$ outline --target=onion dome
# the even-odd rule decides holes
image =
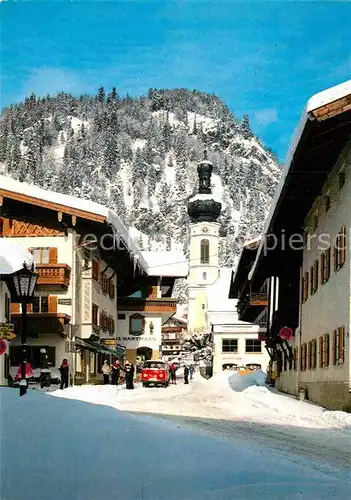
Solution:
[[[204,153],[204,158],[198,165],[197,169],[199,180],[199,187],[198,194],[189,201],[188,206],[188,213],[192,222],[215,222],[221,213],[221,204],[213,199],[211,188],[211,177],[213,169],[212,163],[208,160],[206,150]]]

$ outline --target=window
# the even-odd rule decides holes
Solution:
[[[45,313],[49,312],[49,302],[48,297],[40,296],[42,297],[34,297],[33,299],[32,308],[32,312],[35,313]]]
[[[306,370],[307,362],[306,364],[307,358],[307,348],[306,344],[302,344],[301,346],[300,365],[300,369],[301,371],[305,371]]]
[[[308,343],[308,368],[313,370],[314,369],[316,368],[316,340],[314,339]]]
[[[319,339],[319,366],[320,368],[327,367],[329,364],[329,334],[323,334]]]
[[[345,171],[343,170],[341,171],[340,171],[338,176],[339,182],[339,190],[341,190],[342,189],[344,185],[346,180]]]
[[[99,309],[97,305],[93,304],[92,307],[92,323],[94,326],[98,326]]]
[[[142,290],[137,290],[137,291],[127,297],[136,298],[142,298],[143,296]]]
[[[118,314],[118,320],[125,320],[126,319],[126,315],[124,314]]]
[[[27,346],[27,358],[33,369],[41,367],[42,360],[42,356],[40,352],[41,349],[45,349],[48,357],[48,361],[53,367],[56,364],[55,347],[49,346],[42,345],[38,346]],[[22,361],[22,346],[10,346],[10,357],[11,365],[15,366],[19,365]]]
[[[134,314],[129,317],[129,331],[130,335],[137,336],[143,335],[145,323],[145,319],[142,315],[138,314]]]
[[[304,276],[302,279],[302,302],[305,303],[308,297],[309,285],[309,273],[305,271]]]
[[[207,274],[205,271],[203,274],[203,280],[207,280]]]
[[[238,339],[222,339],[222,353],[230,352],[237,353],[238,351]]]
[[[326,251],[321,254],[321,262],[320,267],[321,279],[321,283],[322,285],[326,283],[329,280],[330,276],[330,258],[331,250],[329,247]]]
[[[342,226],[338,234],[335,239],[334,252],[334,271],[336,272],[340,270],[343,266],[345,264],[346,258],[346,230],[345,226]]]
[[[254,339],[246,339],[245,342],[245,352],[248,353],[261,353],[262,351],[262,344],[260,340]]]
[[[330,207],[330,200],[331,202],[330,197],[328,193],[325,197],[325,213],[327,213],[329,211]]]
[[[293,368],[296,372],[297,368],[298,354],[298,349],[296,346],[293,351]]]
[[[340,327],[336,330],[334,330],[333,335],[333,364],[337,366],[343,364],[344,360],[344,344],[345,340],[344,337],[345,329],[344,327]]]
[[[317,259],[312,267],[311,265],[311,270],[310,287],[310,291],[311,295],[315,294],[318,288],[318,278],[319,266],[319,262]]]
[[[209,241],[207,240],[202,240],[200,244],[200,260],[201,264],[208,264],[209,262]]]
[[[99,262],[97,260],[93,259],[92,262],[92,278],[96,281],[100,280],[99,279]]]
[[[33,248],[32,247],[31,252],[33,255],[34,261],[39,264],[49,264],[50,262],[50,249],[48,248]]]

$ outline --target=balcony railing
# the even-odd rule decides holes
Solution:
[[[168,298],[148,299],[144,298],[126,297],[117,298],[117,302],[119,311],[137,311],[155,313],[167,314],[176,312],[177,303],[177,299]]]
[[[41,334],[58,334],[65,338],[66,334],[64,326],[70,322],[70,316],[60,313],[28,313],[27,319],[26,330],[28,337],[35,337]],[[21,332],[22,314],[12,314],[11,317],[16,332]]]
[[[39,275],[37,284],[40,286],[60,286],[66,288],[68,288],[70,282],[71,268],[66,264],[36,264],[36,271]]]

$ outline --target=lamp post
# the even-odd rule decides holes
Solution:
[[[25,395],[27,391],[26,370],[27,355],[26,336],[27,310],[27,305],[32,299],[38,278],[38,274],[34,273],[24,262],[22,269],[13,274],[13,283],[17,296],[15,301],[21,303],[22,307],[21,337],[22,351],[21,373],[20,388],[20,396]]]

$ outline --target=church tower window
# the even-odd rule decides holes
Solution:
[[[205,281],[207,278],[207,274],[205,271],[203,274],[203,280]]]
[[[207,240],[202,240],[200,246],[200,258],[201,264],[208,264],[209,262],[209,241]]]

